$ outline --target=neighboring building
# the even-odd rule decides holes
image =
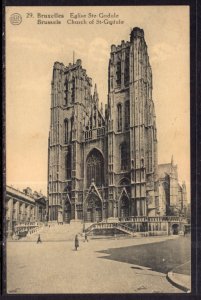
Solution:
[[[47,221],[48,210],[47,207],[47,198],[42,195],[42,194],[35,191],[33,194],[33,195],[35,199],[35,216],[36,220],[40,222],[44,222]]]
[[[163,183],[164,185],[163,180],[159,180],[159,186],[158,184],[159,190],[159,196],[158,200],[159,198],[158,205],[158,210],[157,212],[158,216],[165,216],[166,214],[166,193]]]
[[[126,42],[122,41],[118,46],[112,45],[110,56],[108,74],[108,101],[103,114],[103,108],[99,104],[99,98],[96,85],[92,96],[92,80],[87,75],[79,58],[75,64],[69,64],[66,68],[62,63],[54,62],[53,73],[51,85],[51,117],[48,148],[48,187],[49,221],[68,222],[72,220],[84,220],[90,222],[95,222],[110,218],[127,218],[131,216],[155,216],[158,208],[157,157],[157,139],[156,120],[152,95],[152,73],[143,30],[135,27],[130,34],[130,41]]]
[[[189,202],[187,205],[186,212],[186,216],[188,220],[189,224],[190,223],[191,217],[191,205]]]
[[[181,186],[180,183],[179,185],[178,178],[177,165],[174,165],[173,158],[172,156],[171,163],[163,164],[159,164],[158,167],[159,194],[159,202],[158,213],[160,216],[167,215],[172,215],[182,216],[182,215],[186,216],[187,204],[187,199],[186,186],[184,181]]]
[[[32,191],[29,187],[23,190],[23,192],[16,189],[10,186],[6,186],[6,202],[5,200],[6,208],[6,227],[7,235],[12,234],[15,230],[16,226],[22,225],[26,226],[38,222],[44,222],[47,218],[46,197],[40,194],[36,193],[37,192],[32,193]]]

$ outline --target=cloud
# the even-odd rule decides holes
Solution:
[[[66,38],[61,40],[57,40],[57,43],[49,39],[41,40],[39,38],[35,38],[31,37],[29,38],[21,36],[11,36],[8,41],[11,45],[12,43],[12,49],[14,46],[20,48],[20,51],[27,50],[31,50],[33,54],[35,51],[44,52],[47,54],[56,54],[60,55],[65,52],[69,52],[69,48],[73,53],[73,49],[76,53],[75,54],[79,55],[84,53],[88,47],[86,47],[86,42],[84,39],[80,38],[73,38],[75,39]]]
[[[89,56],[91,60],[99,62],[105,62],[105,60],[108,56],[109,50],[109,45],[107,41],[101,38],[96,38],[90,43],[89,48]]]
[[[155,44],[151,49],[150,47],[150,56],[152,63],[159,62],[163,62],[171,60],[171,57],[175,55],[175,51],[177,54],[180,50],[179,47],[180,49],[179,44],[177,48],[176,46],[165,43],[157,43],[159,44]]]
[[[40,40],[41,39],[23,37],[21,36],[11,36],[8,42],[12,44],[12,49],[13,47],[13,45],[20,47],[21,51],[23,51],[23,49],[27,49],[27,50],[44,52],[49,53],[57,53],[59,50],[58,46],[53,44],[52,42],[49,42],[49,44],[46,43]]]

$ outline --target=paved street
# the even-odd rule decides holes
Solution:
[[[166,274],[171,271],[182,274],[190,275],[191,271],[191,245],[190,236],[186,237],[180,236],[175,238],[159,242],[161,244],[155,243],[150,243],[145,246],[144,244],[125,247],[125,246],[118,248],[107,249],[101,253],[108,254],[107,259],[116,260],[116,261],[125,262],[133,264],[142,265],[152,269],[152,270]]]
[[[181,293],[181,291],[173,286],[167,281],[165,273],[157,272],[145,267],[125,262],[122,262],[111,259],[104,259],[104,256],[108,258],[107,250],[144,244],[157,243],[174,238],[176,237],[146,237],[148,238],[125,239],[114,240],[109,239],[103,240],[90,240],[88,244],[80,240],[80,247],[78,252],[74,251],[74,241],[59,242],[55,241],[38,244],[31,241],[7,242],[7,289],[8,293],[98,293]],[[134,252],[136,247],[132,247]]]

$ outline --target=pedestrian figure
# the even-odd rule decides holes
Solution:
[[[40,233],[38,236],[37,243],[42,243],[40,236]]]
[[[86,232],[84,233],[85,241],[86,242],[88,242],[88,237]]]
[[[79,242],[78,235],[76,233],[75,240],[75,249],[77,252],[77,248],[79,247]]]

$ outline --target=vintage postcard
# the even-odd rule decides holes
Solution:
[[[127,294],[148,293],[191,293],[191,241],[190,130],[190,75],[189,6],[180,6],[28,6],[7,6],[5,18],[6,90],[6,266],[6,293],[11,294],[98,294],[113,293]]]

